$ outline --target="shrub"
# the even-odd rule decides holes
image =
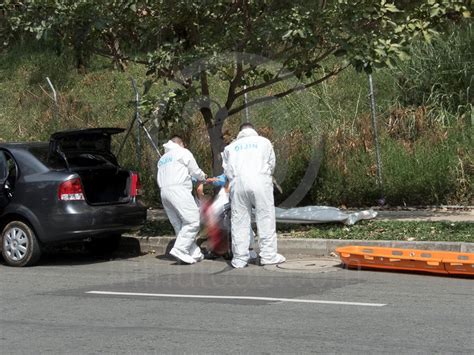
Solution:
[[[431,43],[415,42],[411,47],[411,60],[399,63],[398,68],[392,72],[398,84],[398,93],[402,106],[423,106],[444,108],[456,116],[437,116],[437,118],[459,118],[464,113],[472,109],[474,85],[474,31],[471,23],[449,27],[446,35],[434,39]],[[451,120],[447,120],[442,123],[448,125]]]

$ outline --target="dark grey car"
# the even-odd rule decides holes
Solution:
[[[43,246],[50,243],[77,241],[90,239],[104,249],[116,247],[121,234],[139,228],[146,219],[146,209],[138,199],[140,185],[137,173],[121,168],[111,150],[111,136],[124,131],[119,128],[96,128],[73,131],[59,132],[52,135],[49,143],[10,143],[0,144],[0,222],[2,255],[7,264],[14,266],[24,266],[31,265],[38,261]]]

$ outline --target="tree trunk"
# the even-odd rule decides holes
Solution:
[[[211,145],[212,165],[212,170],[213,176],[217,176],[223,173],[221,152],[222,153],[225,147],[222,130],[223,126],[223,122],[208,128],[208,132],[210,140]]]
[[[76,64],[76,69],[80,72],[78,73],[84,74],[86,70],[86,64],[82,43],[75,43],[74,46],[74,52]]]
[[[218,111],[214,117],[213,113],[209,107],[201,107],[200,110],[206,124],[207,129],[211,145],[212,168],[212,172],[213,176],[217,176],[222,174],[223,170],[222,165],[222,159],[221,154],[225,147],[225,143],[223,137],[223,126],[224,122],[227,117],[227,111],[225,108]]]

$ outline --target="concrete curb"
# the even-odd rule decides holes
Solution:
[[[474,253],[474,243],[460,242],[451,242],[393,241],[359,240],[314,239],[304,238],[284,238],[278,238],[278,248],[279,252],[285,255],[298,256],[326,256],[331,254],[338,247],[350,245],[361,245],[385,247],[448,251],[470,253]],[[125,236],[131,238],[135,244],[139,242],[141,252],[154,252],[158,254],[164,254],[172,248],[175,238],[171,236],[157,237],[143,237],[132,235]],[[198,244],[205,243],[206,239],[199,239]]]

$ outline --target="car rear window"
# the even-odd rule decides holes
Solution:
[[[64,169],[66,168],[66,164],[62,158],[55,155],[55,156],[48,157],[49,150],[49,146],[44,146],[46,147],[33,147],[29,148],[30,153],[31,153],[46,166],[51,169],[56,170],[60,169]]]
[[[101,167],[115,167],[117,164],[113,156],[107,157],[96,153],[78,152],[67,153],[66,157],[70,168]],[[33,147],[28,150],[45,165],[51,169],[58,170],[68,168],[63,158],[57,154],[49,154],[49,147]]]

